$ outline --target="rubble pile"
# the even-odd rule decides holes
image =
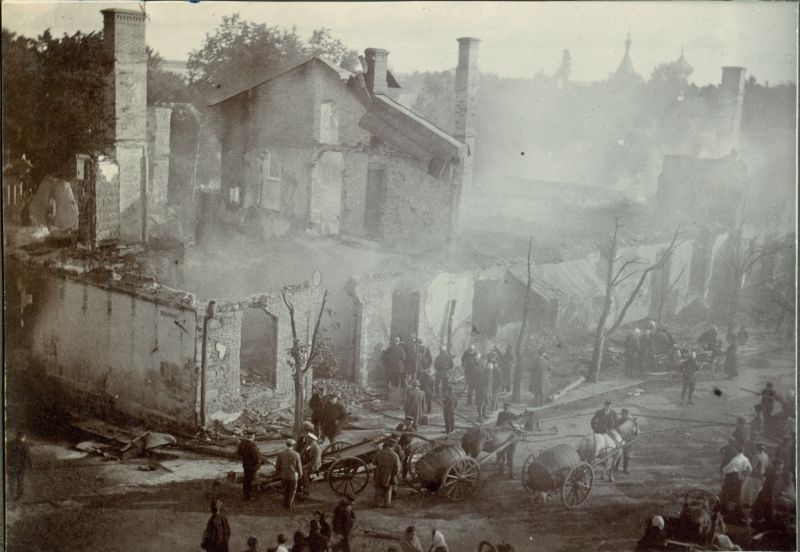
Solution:
[[[373,393],[356,384],[342,380],[334,379],[315,379],[315,385],[325,390],[325,394],[336,394],[344,402],[349,405],[360,404],[382,397],[380,392]]]

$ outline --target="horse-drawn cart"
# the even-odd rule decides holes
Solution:
[[[594,479],[593,465],[581,460],[576,450],[568,445],[562,444],[540,452],[539,456],[531,455],[526,459],[522,469],[521,479],[523,487],[533,495],[544,494],[548,500],[555,494],[560,493],[563,505],[568,508],[576,508],[583,504],[588,498],[591,492]]]

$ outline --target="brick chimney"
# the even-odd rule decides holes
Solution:
[[[458,63],[455,79],[455,137],[466,144],[470,150],[464,162],[463,175],[463,189],[468,190],[472,188],[472,178],[476,133],[475,109],[477,100],[478,60],[478,48],[480,40],[476,38],[464,37],[457,39],[459,46]]]
[[[738,146],[741,125],[742,111],[745,90],[746,68],[729,66],[722,68],[722,79],[719,89],[720,114],[718,136],[720,154],[725,154]]]
[[[387,62],[389,53],[387,50],[376,48],[367,48],[365,51],[365,56],[367,67],[367,71],[365,75],[365,84],[372,94],[378,94],[387,95],[388,88],[387,77]]]
[[[145,239],[146,207],[145,203],[147,171],[146,155],[147,135],[147,59],[145,41],[145,14],[140,11],[114,9],[101,10],[104,18],[104,45],[112,62],[112,69],[107,81],[105,109],[108,126],[108,150],[118,165],[119,171],[119,185],[120,239],[126,241],[137,241]]]

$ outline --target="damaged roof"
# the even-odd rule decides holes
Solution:
[[[532,289],[540,295],[548,299],[561,299],[565,298],[582,299],[591,299],[605,294],[605,287],[603,282],[596,272],[596,264],[598,260],[597,254],[585,258],[549,264],[541,264],[532,266]],[[509,269],[508,273],[524,285],[527,283],[527,271],[524,265],[519,265]]]

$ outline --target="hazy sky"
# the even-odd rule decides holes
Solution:
[[[307,37],[314,28],[328,27],[351,48],[382,47],[391,51],[389,62],[395,73],[448,69],[456,66],[457,36],[481,37],[480,69],[509,77],[529,77],[541,69],[550,74],[558,68],[564,48],[571,50],[573,80],[588,81],[603,79],[616,68],[624,51],[624,38],[630,28],[633,42],[632,57],[636,70],[646,78],[657,63],[677,59],[683,44],[687,60],[696,68],[691,80],[698,84],[718,83],[723,65],[744,66],[761,81],[779,82],[797,80],[797,2],[682,2],[606,3],[602,2],[484,3],[473,2],[295,3],[227,2],[202,1],[197,3],[181,2],[147,2],[142,4],[149,15],[147,43],[167,59],[187,59],[189,51],[200,46],[205,35],[218,25],[223,15],[239,12],[248,20],[286,27],[296,25],[299,34]],[[100,30],[102,25],[101,9],[113,6],[139,9],[138,2],[42,2],[29,0],[24,2],[2,1],[3,26],[22,34],[35,35],[49,27],[53,33]]]

